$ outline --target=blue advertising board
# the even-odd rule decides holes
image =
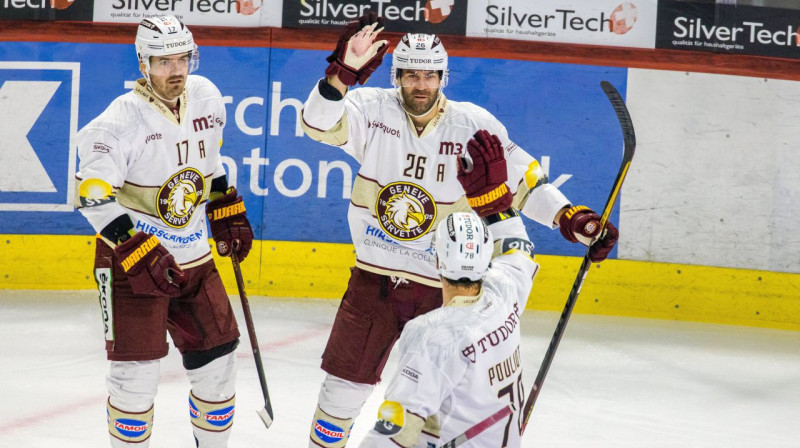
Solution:
[[[299,120],[302,104],[324,70],[326,51],[261,48],[202,47],[198,74],[210,78],[219,88],[227,103],[227,119],[222,152],[230,180],[242,193],[258,239],[267,240],[350,243],[346,217],[351,185],[359,165],[339,149],[328,147],[303,136]],[[124,93],[139,75],[132,45],[102,44],[3,42],[0,46],[0,108],[6,123],[0,126],[0,136],[3,152],[0,161],[11,169],[0,180],[0,234],[45,234],[90,235],[95,232],[72,206],[72,180],[78,161],[69,139],[101,111],[116,97]],[[622,153],[621,134],[612,109],[599,86],[601,80],[608,80],[625,94],[627,69],[479,58],[452,57],[449,83],[444,92],[452,100],[473,102],[489,110],[507,127],[511,139],[539,160],[548,171],[550,178],[573,201],[599,210],[604,205]],[[582,255],[583,248],[565,242],[558,232],[529,221],[528,226],[539,254]],[[369,86],[389,87],[390,57],[370,78]],[[616,223],[618,212],[611,217]]]

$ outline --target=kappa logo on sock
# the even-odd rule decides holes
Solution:
[[[343,429],[329,422],[320,419],[314,422],[314,430],[319,439],[326,443],[332,444],[340,441],[345,438],[346,435]]]
[[[114,422],[115,429],[123,436],[131,438],[136,438],[144,435],[148,428],[148,423],[144,421],[132,419],[116,419]]]

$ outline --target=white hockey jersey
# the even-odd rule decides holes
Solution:
[[[442,431],[436,447],[446,443],[504,407],[513,404],[517,410],[505,420],[496,423],[461,446],[465,448],[479,448],[520,447],[521,410],[525,397],[522,374],[520,317],[524,310],[538,266],[525,251],[510,251],[494,258],[484,281],[481,293],[476,297],[457,297],[448,305],[415,318],[406,325],[398,342],[399,365],[386,390],[385,401],[400,403],[406,414],[410,413],[425,419],[436,414]],[[495,240],[511,237],[528,240],[520,218],[516,217],[491,225],[490,229]],[[361,443],[360,448],[397,447],[390,431],[372,429]],[[376,428],[385,428],[380,421]]]
[[[173,113],[149,92],[144,80],[139,80],[133,90],[115,99],[104,112],[85,126],[78,134],[79,171],[76,175],[76,205],[98,233],[113,220],[126,213],[131,217],[136,230],[155,235],[182,267],[190,267],[211,259],[205,207],[212,180],[225,175],[219,154],[226,115],[220,92],[212,82],[202,76],[190,75],[180,99],[179,122]]]
[[[511,141],[504,126],[486,110],[470,103],[450,101],[442,95],[437,106],[439,112],[421,132],[417,131],[402,105],[398,89],[361,88],[350,90],[342,101],[332,101],[324,98],[316,85],[305,104],[303,112],[303,128],[311,138],[340,148],[357,160],[361,166],[354,182],[348,214],[349,226],[357,257],[356,266],[380,274],[403,277],[435,287],[440,287],[434,260],[430,252],[430,239],[439,221],[453,212],[470,210],[457,176],[457,159],[477,130],[485,129],[499,137],[505,150],[508,163],[508,187],[515,196],[514,206],[518,208],[529,198],[537,205],[534,209],[528,208],[526,214],[535,220],[552,228],[555,214],[570,203],[554,186],[542,182],[545,176],[535,159]]]

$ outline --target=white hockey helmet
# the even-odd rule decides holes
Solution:
[[[494,243],[489,229],[476,214],[469,212],[458,212],[450,215],[440,222],[433,237],[432,245],[433,251],[437,258],[438,269],[442,277],[452,280],[458,280],[466,278],[472,281],[478,281],[483,279],[491,262]]]
[[[145,75],[149,83],[149,74],[151,69],[150,62],[150,56],[165,56],[191,52],[189,70],[190,74],[199,67],[199,54],[195,43],[192,34],[184,24],[174,16],[166,15],[158,15],[142,20],[138,27],[135,42],[137,57],[144,68]]]
[[[397,77],[399,69],[418,70],[428,70],[441,71],[441,88],[446,86],[449,78],[447,53],[439,38],[435,34],[407,33],[401,39],[393,51],[392,66],[390,77],[392,85],[399,86]]]

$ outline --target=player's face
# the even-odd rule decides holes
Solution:
[[[404,103],[407,109],[412,112],[418,114],[424,113],[430,110],[434,105],[438,98],[440,79],[437,71],[426,70],[402,70],[399,82]]]
[[[163,98],[172,99],[177,98],[183,91],[189,70],[190,58],[190,53],[179,54],[166,56],[153,56],[150,60],[150,78],[153,89]]]

